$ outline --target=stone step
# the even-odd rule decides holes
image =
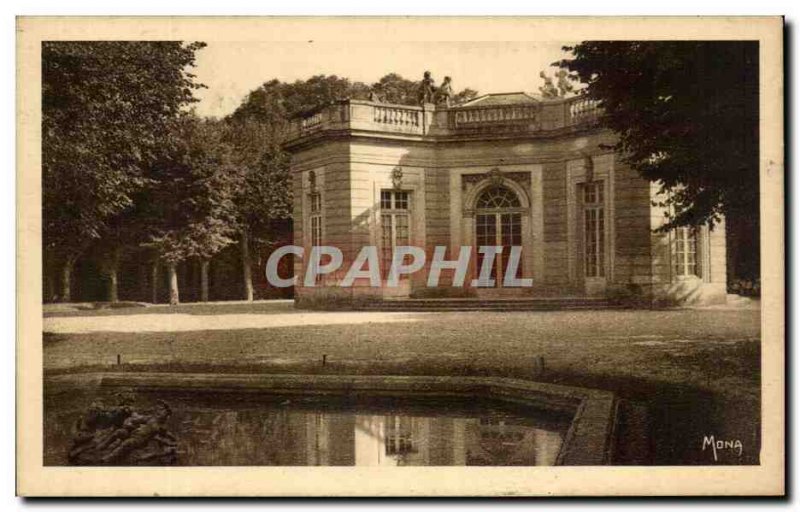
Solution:
[[[624,309],[622,305],[616,304],[604,299],[580,298],[572,299],[542,298],[540,299],[403,299],[380,300],[359,305],[355,309],[365,311],[543,311],[566,310],[617,309]]]
[[[385,298],[381,300],[400,302],[443,302],[447,301],[456,302],[471,302],[478,301],[507,302],[530,301],[540,302],[555,301],[605,301],[608,299],[601,297],[593,297],[589,296],[583,297],[578,296],[574,297],[543,296],[539,297],[529,296],[507,297],[481,296],[469,297],[464,298],[460,297],[424,298],[406,298],[402,297],[392,298]]]
[[[499,313],[532,312],[580,311],[589,311],[610,310],[625,309],[624,307],[578,307],[556,308],[537,308],[533,307],[525,308],[508,308],[504,309],[494,308],[468,308],[464,307],[460,308],[442,308],[434,309],[430,308],[386,309],[377,307],[375,308],[357,308],[356,311],[369,312],[396,312],[411,313],[416,312],[423,313],[427,312],[429,313],[440,312],[444,313],[455,312],[495,312]]]
[[[507,304],[485,303],[460,303],[438,304],[399,304],[383,302],[378,302],[361,305],[360,307],[367,307],[378,306],[382,308],[389,309],[396,308],[400,309],[415,308],[430,308],[434,309],[439,308],[463,307],[476,308],[499,308],[532,307],[553,308],[576,307],[602,307],[611,306],[611,303],[533,303]]]
[[[478,303],[507,304],[522,303],[606,303],[610,301],[606,299],[593,299],[591,298],[581,299],[495,299],[477,298],[479,299],[409,299],[405,300],[397,299],[375,299],[375,301],[400,304],[452,304],[465,303],[463,304]]]

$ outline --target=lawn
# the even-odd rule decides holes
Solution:
[[[43,361],[47,374],[101,369],[155,371],[283,372],[407,374],[503,375],[614,390],[626,402],[646,405],[651,442],[645,462],[661,464],[712,463],[709,453],[701,450],[703,436],[713,434],[718,439],[740,439],[744,447],[742,455],[719,462],[758,463],[759,421],[760,310],[733,310],[729,309],[616,311],[394,313],[307,312],[294,310],[290,303],[276,303],[137,308],[118,310],[46,313]],[[545,373],[537,373],[537,358],[544,358]]]

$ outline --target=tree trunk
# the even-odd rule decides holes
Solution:
[[[44,284],[43,298],[43,302],[52,302],[54,297],[56,293],[55,284],[53,277],[53,270],[50,264],[44,266],[43,272]]]
[[[208,272],[210,260],[206,259],[201,259],[201,265],[200,270],[201,274],[200,278],[201,282],[201,302],[208,302],[209,298],[209,287]]]
[[[140,285],[139,298],[142,302],[146,302],[148,299],[148,268],[144,265],[139,265],[139,283]]]
[[[74,264],[73,260],[68,258],[65,262],[62,268],[61,281],[61,295],[60,302],[66,303],[71,302],[71,278],[72,268]]]
[[[154,304],[158,303],[159,295],[158,297],[159,279],[159,264],[158,260],[155,260],[152,265],[151,271],[152,293],[152,303]]]
[[[241,249],[243,272],[243,279],[245,300],[249,301],[253,301],[253,290],[249,240],[249,233],[246,228],[242,230]]]
[[[179,292],[177,270],[177,263],[169,263],[168,265],[170,305],[175,305],[179,304]]]
[[[116,261],[111,264],[113,265],[108,269],[109,288],[108,289],[108,300],[111,302],[118,302],[119,299],[118,294],[118,265]]]

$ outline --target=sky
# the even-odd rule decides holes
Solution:
[[[195,71],[197,81],[208,86],[195,94],[201,100],[196,105],[198,115],[221,117],[233,112],[249,92],[272,78],[284,81],[303,80],[317,74],[332,74],[371,84],[392,71],[408,79],[419,80],[425,70],[430,70],[438,85],[445,76],[451,76],[455,91],[468,87],[486,93],[526,91],[537,93],[542,81],[538,74],[545,69],[551,76],[555,70],[550,64],[568,55],[560,47],[573,43],[537,42],[363,42],[254,42],[209,42],[207,47],[198,52]]]

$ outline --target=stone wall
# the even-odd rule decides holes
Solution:
[[[651,205],[650,184],[617,158],[615,164],[615,216],[614,221],[616,225],[614,245],[615,249],[614,282],[620,293],[633,292],[647,288],[651,283],[653,270],[651,264],[651,239],[650,226]]]

